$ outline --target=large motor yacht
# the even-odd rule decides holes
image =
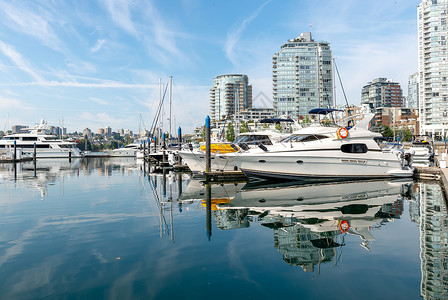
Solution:
[[[294,180],[339,180],[369,178],[408,177],[413,176],[413,169],[410,165],[410,158],[401,151],[383,152],[374,139],[382,135],[368,130],[369,124],[374,115],[368,113],[359,123],[352,127],[334,126],[327,127],[323,126],[302,128],[275,145],[226,154],[224,156],[230,156],[238,168],[242,170],[248,178],[272,178]],[[348,124],[346,119],[343,124]]]
[[[267,146],[272,145],[283,139],[290,134],[276,132],[274,131],[261,131],[257,132],[248,132],[239,134],[239,135],[231,145],[230,143],[224,144],[216,144],[212,146],[211,159],[211,171],[230,171],[237,170],[237,168],[230,156],[220,155],[222,153],[231,153],[228,148],[233,149],[233,152],[238,151],[241,147],[248,149],[251,147],[255,147],[259,144],[265,145]],[[185,150],[177,152],[188,166],[192,172],[196,173],[205,172],[206,163],[205,158],[206,154],[204,150],[191,148],[190,150]],[[221,153],[220,149],[224,149]]]
[[[54,135],[48,134],[46,128],[46,121],[43,119],[40,124],[35,126],[32,128],[26,128],[21,130],[29,132],[17,133],[4,136],[0,141],[0,151],[12,151],[15,143],[17,149],[18,148],[22,149],[22,155],[32,157],[34,152],[34,145],[36,145],[36,158],[69,158],[82,157],[81,151],[76,147],[76,143],[74,142],[63,141],[59,139]]]

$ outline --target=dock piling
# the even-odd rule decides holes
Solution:
[[[211,170],[211,135],[210,122],[210,118],[208,115],[205,120],[205,129],[206,149],[206,169],[205,167],[206,172],[210,172]]]

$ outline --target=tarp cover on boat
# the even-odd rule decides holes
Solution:
[[[260,120],[260,123],[272,123],[289,122],[295,122],[291,119],[287,119],[273,118],[268,118]]]
[[[343,110],[328,108],[316,108],[311,110],[310,109],[309,114],[320,114],[325,115],[332,112],[337,111],[341,111]]]

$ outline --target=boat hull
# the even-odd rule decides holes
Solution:
[[[248,178],[267,179],[298,180],[342,180],[397,177],[413,177],[413,168],[403,168],[395,154],[378,152],[374,153],[370,151],[368,156],[361,154],[352,154],[348,155],[340,151],[299,151],[295,152],[263,153],[260,155],[247,155],[243,154],[233,157],[237,165]]]
[[[79,158],[83,157],[82,153],[77,149],[53,149],[49,148],[51,149],[38,149],[36,152],[36,157],[37,159],[44,158]],[[33,157],[35,151],[31,150],[23,150],[23,156]]]
[[[197,173],[202,173],[206,171],[205,168],[206,166],[205,153],[201,151],[179,151],[178,153],[181,157],[184,162],[185,162],[192,172]],[[218,156],[212,153],[211,154],[211,171],[233,171],[237,168],[231,157],[225,156]]]

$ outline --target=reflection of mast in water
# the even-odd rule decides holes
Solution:
[[[174,231],[172,209],[172,200],[171,202],[170,211],[171,209],[170,220],[170,227],[168,227],[167,221],[165,215],[165,205],[168,203],[164,199],[160,197],[157,190],[158,186],[158,180],[156,176],[153,180],[153,176],[149,176],[149,184],[153,193],[153,197],[158,207],[159,211],[159,225],[160,237],[162,238],[165,233],[169,232],[171,241],[174,241]],[[166,188],[166,178],[165,176],[162,177],[163,181],[162,188],[164,187]],[[166,189],[162,191],[166,198]]]

